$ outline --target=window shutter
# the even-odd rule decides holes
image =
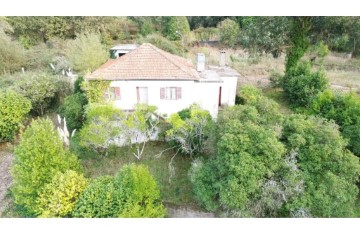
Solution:
[[[120,91],[120,87],[115,87],[115,98],[116,100],[120,100],[121,98]]]
[[[177,87],[176,90],[176,99],[181,99],[182,98],[181,87]]]
[[[165,88],[160,88],[160,99],[165,99]]]

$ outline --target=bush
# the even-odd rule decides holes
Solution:
[[[163,35],[170,40],[174,41],[177,40],[185,40],[184,36],[185,37],[187,37],[190,32],[190,27],[187,18],[184,16],[173,16],[169,17],[163,17]]]
[[[87,180],[85,179],[83,175],[71,170],[69,170],[63,173],[59,172],[55,175],[50,183],[45,185],[43,190],[40,194],[38,200],[38,212],[40,213],[40,217],[69,217],[74,208],[79,196],[85,188],[87,184]]]
[[[342,94],[336,94],[329,90],[326,90],[315,97],[311,104],[310,109],[310,114],[316,114],[321,116],[327,119],[331,119],[335,121],[340,127],[340,129],[344,137],[350,140],[349,143],[349,148],[355,155],[360,155],[360,144],[359,146],[360,138],[359,132],[360,126],[360,99],[354,93]]]
[[[11,91],[0,92],[0,141],[9,141],[13,140],[15,135],[21,127],[21,124],[26,114],[30,111],[31,107],[31,102],[26,98],[21,95]]]
[[[22,67],[26,67],[27,61],[26,53],[23,47],[16,41],[12,41],[10,37],[8,36],[0,29],[0,73],[12,73],[18,71],[20,72]]]
[[[119,211],[119,206],[117,196],[117,189],[114,184],[114,178],[109,176],[104,176],[96,179],[89,184],[80,196],[73,212],[73,217],[94,218],[118,217]]]
[[[119,190],[119,194],[120,210],[119,217],[126,217],[131,218],[139,217],[156,218],[165,217],[166,211],[161,201],[160,195],[160,191],[155,180],[150,173],[147,167],[141,165],[137,166],[133,164],[123,167],[117,175],[115,179],[115,183]]]
[[[220,38],[220,42],[225,45],[231,47],[232,47],[236,44],[239,32],[239,25],[234,21],[230,19],[225,19],[225,20],[219,23],[217,27],[218,29],[219,27]]]
[[[312,72],[310,63],[300,63],[294,68],[288,71],[282,79],[281,84],[286,96],[288,97],[289,101],[293,103],[298,106],[304,107],[309,106],[313,98],[319,93],[325,90],[327,87],[328,82],[325,75],[322,71]]]
[[[63,144],[58,133],[54,128],[54,126],[50,119],[37,119],[39,120],[34,120],[21,136],[21,142],[15,147],[13,164],[11,169],[14,182],[12,189],[16,204],[23,205],[32,213],[36,212],[37,205],[36,201],[40,193],[46,184],[50,183],[54,175],[58,172],[64,172],[67,170],[71,170],[80,171],[80,166],[77,157],[73,155],[68,151],[63,148]]]
[[[150,43],[159,48],[172,54],[178,55],[181,56],[182,54],[182,49],[181,45],[177,44],[158,34],[151,34],[139,40],[138,39],[138,43]]]
[[[108,56],[107,52],[105,48],[101,43],[100,35],[92,33],[93,34],[82,34],[78,35],[76,39],[69,41],[68,46],[66,50],[66,54],[75,71],[86,73],[87,72],[92,72],[96,69],[107,60]]]
[[[69,96],[65,98],[64,104],[59,108],[59,112],[61,116],[66,118],[67,122],[67,126],[69,130],[70,131],[81,128],[85,119],[85,107],[88,103],[86,97],[83,93],[76,93],[74,94]]]
[[[55,77],[46,73],[25,73],[18,81],[14,86],[14,90],[26,97],[31,101],[32,106],[32,110],[39,115],[43,115],[47,109],[54,100],[57,90],[57,81]]]

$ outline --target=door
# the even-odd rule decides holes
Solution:
[[[148,87],[137,87],[137,97],[138,103],[143,104],[148,104]]]
[[[219,96],[218,105],[220,108],[221,104],[221,99],[222,91],[222,87],[219,87]]]

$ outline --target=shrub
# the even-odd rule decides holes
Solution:
[[[69,217],[74,208],[79,196],[85,188],[87,184],[87,180],[85,179],[83,175],[71,170],[69,170],[63,173],[59,172],[55,174],[51,182],[45,185],[44,189],[40,194],[38,200],[38,212],[40,213],[40,217]]]
[[[184,16],[173,16],[169,17],[163,17],[163,35],[170,40],[174,41],[177,40],[184,40],[186,36],[190,33],[190,27],[187,18]]]
[[[23,47],[16,41],[12,41],[10,37],[8,36],[0,29],[0,73],[12,73],[18,71],[20,72],[21,68],[26,66],[25,65],[27,64],[26,53]]]
[[[119,211],[119,206],[117,197],[118,195],[118,191],[114,184],[114,178],[109,176],[104,176],[96,179],[89,184],[80,196],[73,212],[73,217],[96,218],[118,217]]]
[[[0,92],[0,141],[11,141],[21,126],[21,124],[26,114],[30,111],[31,107],[31,102],[26,98],[21,95],[11,91]]]
[[[67,126],[70,131],[81,128],[85,119],[85,106],[88,103],[86,97],[83,93],[76,93],[74,94],[69,96],[65,98],[64,104],[59,108],[59,112],[62,116],[66,118],[67,122]]]
[[[143,38],[138,40],[138,43],[150,43],[159,48],[172,54],[178,55],[181,56],[182,54],[182,50],[181,45],[179,45],[158,34],[150,34]]]
[[[53,123],[48,119],[37,119],[39,120],[34,120],[21,136],[21,141],[15,148],[13,165],[11,169],[14,182],[12,189],[16,204],[23,205],[32,213],[36,211],[37,204],[36,202],[39,195],[45,185],[49,183],[57,172],[64,172],[67,170],[71,170],[80,171],[80,166],[76,157],[63,148],[63,144],[58,133],[54,128]]]
[[[225,19],[225,20],[219,23],[217,27],[218,29],[219,27],[220,38],[220,42],[225,45],[231,47],[232,47],[236,44],[239,32],[239,25],[234,21],[230,19]]]
[[[47,109],[54,100],[55,95],[57,91],[57,81],[55,77],[46,73],[27,73],[21,76],[23,77],[15,84],[14,90],[26,97],[31,101],[32,106],[32,110],[39,115],[43,115]]]
[[[322,71],[312,72],[310,63],[301,63],[294,68],[288,71],[282,79],[281,85],[286,95],[291,102],[298,106],[309,106],[313,98],[319,93],[323,91],[327,88],[328,83],[324,73]]]
[[[141,165],[137,166],[133,164],[123,167],[117,175],[115,179],[115,183],[119,190],[119,200],[120,210],[119,217],[138,217],[157,218],[166,216],[166,211],[161,201],[160,195],[160,191],[155,180],[152,176],[149,171],[145,166]]]
[[[82,34],[78,35],[76,39],[69,41],[66,51],[66,55],[68,58],[74,69],[74,70],[85,73],[94,71],[96,69],[107,60],[108,56],[105,47],[101,44],[101,40],[100,35],[92,33],[88,34]]]

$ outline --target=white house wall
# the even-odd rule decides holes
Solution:
[[[190,106],[192,103],[197,103],[204,109],[208,110],[213,117],[217,118],[218,109],[219,87],[224,83],[204,83],[192,81],[169,81],[140,80],[136,81],[112,81],[110,85],[112,87],[120,87],[121,100],[114,101],[116,107],[126,110],[133,109],[135,104],[137,104],[137,87],[148,87],[148,104],[157,106],[159,114],[165,114],[168,116]],[[175,100],[160,99],[160,88],[164,87],[181,87],[181,99]],[[225,94],[225,90],[223,90],[223,94]],[[233,99],[235,100],[235,95]]]
[[[235,105],[235,100],[237,84],[237,77],[222,77],[223,82],[221,86],[222,86],[221,104],[224,105],[232,106]]]

